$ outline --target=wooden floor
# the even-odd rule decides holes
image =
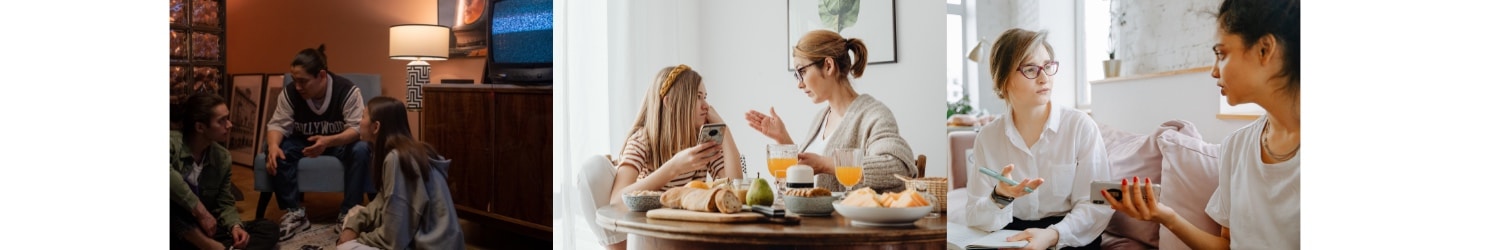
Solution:
[[[462,219],[460,223],[465,235],[467,249],[513,249],[517,246],[523,246],[527,249],[551,249],[551,241],[539,241],[506,231],[487,229],[478,224]],[[254,178],[253,169],[247,166],[237,165],[232,170],[232,182],[245,197],[236,203],[242,221],[251,221],[255,219],[256,206],[260,193],[254,190]],[[306,209],[309,219],[314,223],[335,223],[342,197],[342,193],[304,193],[303,205]],[[265,219],[279,224],[280,217],[286,212],[280,209],[273,198],[268,204],[265,214]]]

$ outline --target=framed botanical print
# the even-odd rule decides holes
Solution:
[[[833,31],[846,38],[857,38],[863,41],[868,49],[869,64],[893,63],[897,62],[897,55],[894,0],[787,0],[788,25],[787,32],[787,70],[793,70],[792,50],[804,34],[812,30],[821,29]]]

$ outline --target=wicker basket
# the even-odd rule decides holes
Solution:
[[[918,187],[925,187],[925,190],[934,198],[932,202],[936,203],[934,207],[934,212],[946,212],[946,202],[948,187],[948,180],[944,177],[927,177],[923,178],[905,179],[906,187],[912,190],[922,190]]]

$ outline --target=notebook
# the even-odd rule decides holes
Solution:
[[[947,249],[952,250],[983,249],[1010,248],[1016,248],[1025,247],[1028,241],[1023,241],[1007,242],[1006,238],[1021,232],[1017,230],[1003,230],[992,232],[988,232],[963,225],[950,222],[947,225]]]

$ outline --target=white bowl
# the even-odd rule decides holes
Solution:
[[[878,226],[894,226],[909,225],[918,220],[923,218],[932,211],[933,206],[931,205],[921,207],[899,208],[888,208],[848,206],[835,202],[833,205],[836,211],[845,218],[849,219],[857,224],[873,225]]]

